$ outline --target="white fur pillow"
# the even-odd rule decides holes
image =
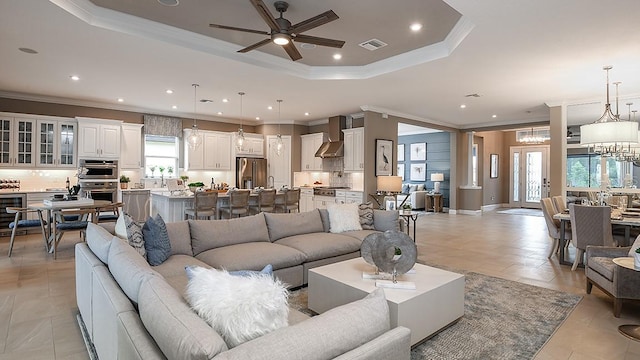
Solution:
[[[362,227],[360,223],[359,210],[358,204],[353,203],[351,204],[329,204],[327,207],[329,217],[330,229],[330,233],[338,233],[357,230],[362,230]]]
[[[277,329],[288,325],[288,292],[283,283],[269,275],[252,274],[248,276],[233,276],[224,270],[208,269],[200,267],[187,267],[186,271],[191,272],[185,295],[192,308],[219,334],[224,338],[230,349],[242,343],[261,336]]]

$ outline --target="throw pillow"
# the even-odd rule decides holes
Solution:
[[[628,255],[631,257],[634,257],[636,249],[640,248],[640,234],[635,240],[629,251]]]
[[[425,189],[425,184],[418,184],[417,189],[417,191],[424,191]]]
[[[171,256],[171,246],[165,222],[158,213],[156,216],[147,220],[143,226],[142,229],[144,237],[144,246],[146,253],[147,260],[151,266],[156,266],[161,264]]]
[[[248,270],[244,270],[230,271],[229,274],[235,276],[243,276],[245,277],[255,275],[267,275],[271,277],[273,277],[273,267],[271,264],[267,264],[262,270],[258,271]]]
[[[115,229],[114,231],[116,236],[120,237],[119,238],[127,240],[128,238],[124,212],[121,212],[116,222]]]
[[[402,193],[405,194],[409,194],[410,186],[410,184],[403,184],[402,187]]]
[[[146,252],[144,243],[144,239],[142,230],[142,226],[135,221],[128,215],[124,213],[124,219],[126,227],[127,240],[130,246],[132,246],[142,257],[146,259]]]
[[[331,204],[327,206],[327,208],[329,214],[330,230],[331,233],[339,233],[349,231],[362,230],[362,226],[360,224],[360,218],[358,208],[358,204]]]
[[[367,202],[359,205],[359,214],[360,222],[362,229],[369,230],[374,230],[373,221],[373,206],[371,202]]]
[[[412,184],[414,185],[410,185],[409,192],[413,192],[417,191],[418,185],[416,184]]]
[[[191,272],[191,278],[188,283],[185,293],[185,297],[195,312],[201,317],[223,337],[230,348],[268,333],[277,329],[288,325],[288,292],[283,283],[269,276],[264,275],[234,276],[223,270],[209,269],[198,267],[189,267],[186,272]]]

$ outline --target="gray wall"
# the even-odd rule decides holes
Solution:
[[[405,163],[404,183],[414,183],[412,184],[424,183],[427,190],[433,190],[433,182],[429,180],[432,173],[444,173],[444,181],[440,183],[440,191],[443,195],[444,206],[449,208],[450,192],[451,159],[450,148],[450,136],[449,132],[438,132],[434,133],[412,135],[398,136],[398,144],[405,144],[405,161],[399,161],[398,164]],[[414,181],[410,181],[410,164],[424,163],[421,161],[410,161],[410,143],[427,143],[426,150],[427,150],[426,163],[426,181],[422,182]]]

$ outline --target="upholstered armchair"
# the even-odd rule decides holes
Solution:
[[[425,209],[425,196],[427,192],[423,184],[403,184],[402,188],[403,192],[400,194],[396,195],[397,207],[399,208],[402,203],[406,204],[410,203],[413,210],[414,209]]]
[[[586,251],[585,269],[586,281],[586,290],[587,294],[591,294],[592,286],[595,285],[603,291],[613,298],[613,313],[615,317],[620,317],[623,300],[640,300],[640,272],[617,265],[613,262],[613,258],[629,256],[629,251],[630,247],[587,246]]]

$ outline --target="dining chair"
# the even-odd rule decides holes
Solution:
[[[81,209],[64,209],[54,210],[52,214],[53,222],[53,244],[50,245],[53,247],[54,260],[57,258],[57,247],[64,234],[69,231],[80,231],[80,238],[84,241],[87,224],[92,220],[97,222],[97,215],[96,217],[97,208],[85,208]]]
[[[561,224],[560,220],[553,219],[553,215],[559,212],[554,206],[553,202],[551,198],[543,198],[540,200],[543,213],[547,227],[549,236],[553,241],[551,249],[548,255],[550,259],[552,255],[558,251],[559,242],[561,234]],[[564,235],[565,240],[572,240],[572,232],[570,228],[565,228]]]
[[[38,216],[38,219],[28,219],[28,213],[36,213],[41,210],[34,210],[26,208],[12,207],[7,207],[6,210],[7,214],[15,214],[13,222],[9,223],[9,228],[12,229],[8,253],[8,257],[11,257],[14,243],[16,235],[18,229],[25,229],[40,227],[44,240],[46,238],[46,234],[45,229],[46,222],[40,220],[40,216]],[[48,247],[45,240],[45,247],[48,251]]]
[[[611,208],[608,206],[586,206],[574,204],[570,204],[570,215],[572,227],[572,238],[571,242],[576,249],[576,253],[573,265],[571,270],[575,271],[579,263],[583,261],[584,253],[588,245],[605,246],[613,246],[613,240],[611,222]]]
[[[238,217],[247,215],[249,211],[249,199],[251,190],[243,190],[237,189],[235,190],[231,190],[228,192],[229,196],[228,206],[219,208],[221,212],[228,214],[228,218],[232,218],[236,214]]]
[[[262,189],[258,191],[257,201],[249,206],[251,213],[269,212],[273,212],[275,209],[276,189]]]
[[[557,214],[565,211],[568,209],[564,197],[560,195],[556,196],[554,196],[551,198]]]
[[[194,198],[194,207],[186,209],[185,210],[184,220],[191,219],[205,218],[208,219],[217,219],[217,213],[218,191],[203,191],[201,192],[196,192]]]
[[[94,222],[98,223],[109,222],[116,222],[118,219],[122,210],[124,203],[120,202],[117,202],[97,208],[96,213],[97,218]]]
[[[284,198],[280,200],[276,200],[275,205],[275,209],[277,213],[279,209],[283,212],[289,213],[294,210],[299,212],[300,188],[295,188],[291,189],[284,189],[282,190],[284,194]]]

